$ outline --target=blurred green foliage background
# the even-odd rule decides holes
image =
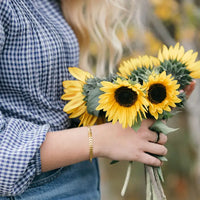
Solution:
[[[187,50],[192,49],[199,52],[200,48],[200,0],[140,0],[136,2],[136,11],[133,25],[129,27],[128,33],[131,40],[131,55],[128,50],[123,58],[133,57],[146,54],[156,56],[159,48],[164,44],[168,46],[173,45],[178,41]],[[168,121],[170,127],[179,128],[179,130],[169,135],[167,144],[168,152],[167,158],[168,162],[165,163],[162,168],[165,180],[163,187],[168,200],[200,200],[200,85],[198,80],[197,85],[185,109],[179,114]],[[145,187],[144,168],[142,163],[134,163],[133,165],[131,177],[126,194],[123,198],[120,195],[128,165],[128,162],[120,162],[110,166],[110,160],[104,159],[100,159],[101,185],[102,200],[145,200]],[[98,53],[96,47],[91,47],[94,53]],[[119,32],[120,39],[123,41],[123,34]]]

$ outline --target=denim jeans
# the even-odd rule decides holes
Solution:
[[[93,162],[86,161],[49,172],[43,173],[35,178],[27,190],[22,194],[18,196],[12,197],[0,197],[0,200],[100,200],[99,177],[99,171],[97,159],[93,159]]]

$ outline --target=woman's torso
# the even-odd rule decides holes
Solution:
[[[62,83],[64,80],[72,78],[68,72],[68,66],[78,66],[79,52],[77,40],[68,24],[65,21],[61,14],[60,8],[57,0],[8,0],[1,4],[1,19],[4,29],[6,37],[3,50],[0,56],[0,98],[1,102],[0,109],[5,116],[18,118],[40,124],[50,124],[52,130],[62,129],[69,126],[69,120],[66,114],[62,110],[65,103],[60,98],[63,92]]]

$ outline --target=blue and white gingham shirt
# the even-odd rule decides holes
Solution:
[[[62,83],[64,80],[72,78],[67,69],[68,66],[78,66],[79,53],[79,49],[77,40],[71,29],[64,19],[61,13],[59,2],[55,0],[0,0],[0,196],[10,196],[22,193],[29,185],[35,176],[41,173],[40,153],[39,149],[48,131],[60,130],[70,126],[70,122],[66,113],[63,112],[64,103],[60,98],[63,93]]]

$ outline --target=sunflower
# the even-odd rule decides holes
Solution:
[[[130,84],[128,80],[121,80],[119,77],[114,83],[103,81],[101,83],[103,87],[99,89],[104,92],[99,98],[99,104],[96,109],[98,110],[102,110],[107,113],[106,114],[108,121],[112,121],[113,124],[117,122],[121,123],[124,128],[128,126],[132,127],[137,120],[138,116],[141,119],[146,116],[145,114],[148,103],[143,92],[139,83],[135,84],[134,85]]]
[[[146,91],[146,97],[149,103],[149,111],[151,115],[155,117],[155,119],[158,119],[158,115],[163,113],[163,111],[167,111],[170,112],[172,107],[176,107],[176,103],[180,103],[182,101],[178,98],[179,92],[178,90],[180,86],[181,85],[177,84],[177,80],[175,80],[170,76],[172,75],[166,75],[165,71],[160,74],[154,74],[150,75],[148,82],[144,83],[143,87]]]
[[[142,71],[140,70],[148,71],[145,69],[150,69],[154,67],[154,66],[158,66],[160,63],[160,62],[156,57],[150,56],[144,55],[146,56],[140,56],[137,58],[131,58],[121,63],[118,70],[119,71],[118,74],[120,76],[127,78],[133,73],[137,73],[136,71],[138,70]]]
[[[85,99],[85,95],[83,95],[83,88],[86,83],[86,80],[93,77],[91,74],[80,69],[75,67],[71,67],[70,66],[69,71],[77,80],[67,80],[63,82],[63,85],[65,94],[62,95],[61,99],[69,101],[64,107],[63,111],[69,114],[70,114],[69,118],[74,118],[78,117],[80,118],[80,122],[79,126],[82,125],[84,126],[93,125],[96,123],[98,117],[90,114],[87,112],[87,108]]]
[[[180,67],[179,67],[176,69],[175,69],[178,64],[182,64],[182,68],[184,68],[188,70],[191,77],[194,78],[200,78],[200,61],[197,61],[196,63],[196,59],[198,55],[198,54],[196,51],[194,54],[193,50],[189,50],[185,52],[184,47],[178,43],[173,47],[174,46],[170,46],[168,49],[164,44],[161,50],[160,48],[158,55],[158,59],[163,63],[166,61],[171,61],[169,62],[173,63],[174,69],[172,70],[179,70],[177,73],[180,73],[181,70],[178,69],[180,69]],[[165,68],[164,70],[166,70]],[[167,71],[169,71],[168,69]]]

